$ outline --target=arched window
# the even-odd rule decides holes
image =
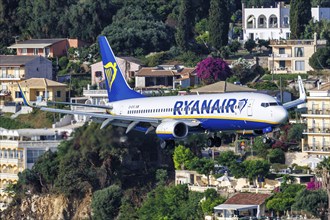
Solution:
[[[270,16],[269,19],[269,28],[278,28],[278,17],[277,19],[276,14],[275,16],[274,14]]]
[[[267,28],[267,20],[265,15],[260,15],[258,18],[258,28]]]
[[[247,28],[256,28],[256,20],[254,16],[255,15],[250,15],[249,17],[248,15],[247,24]]]

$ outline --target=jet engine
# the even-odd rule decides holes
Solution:
[[[187,136],[188,132],[188,127],[185,123],[173,120],[169,120],[171,121],[165,121],[158,125],[156,129],[156,133],[159,138],[166,140],[177,139],[184,138]]]

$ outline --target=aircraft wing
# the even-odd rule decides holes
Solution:
[[[57,102],[49,101],[48,100],[47,105],[49,104],[53,105],[60,104],[74,106],[88,107],[92,108],[107,109],[112,109],[112,106],[102,105],[87,104],[79,103],[63,102]]]
[[[110,123],[118,126],[127,127],[126,133],[127,133],[132,129],[139,123],[148,123],[152,125],[152,126],[156,126],[161,123],[164,119],[160,118],[143,117],[133,116],[114,115],[101,113],[94,113],[90,112],[76,111],[61,109],[42,107],[41,106],[40,110],[45,111],[57,113],[76,115],[90,116],[92,118],[101,119],[102,121],[101,129],[108,125]],[[186,124],[187,126],[192,127],[197,127],[201,122],[195,119],[181,119],[177,120],[175,119],[171,119],[169,120],[174,120],[182,122]],[[165,119],[168,120],[170,119]]]
[[[299,93],[300,95],[298,99],[296,100],[285,103],[283,105],[284,108],[288,109],[298,106],[298,105],[306,103],[306,93],[303,85],[302,80],[300,76],[298,76],[298,81]]]

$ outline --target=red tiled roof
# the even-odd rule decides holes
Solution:
[[[260,205],[265,202],[266,199],[272,195],[268,194],[264,194],[246,193],[238,193],[224,202],[224,204],[237,204],[256,205]]]

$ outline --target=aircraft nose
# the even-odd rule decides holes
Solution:
[[[288,119],[288,111],[286,109],[282,108],[277,112],[276,113],[277,121],[282,124],[282,123],[286,123]]]

